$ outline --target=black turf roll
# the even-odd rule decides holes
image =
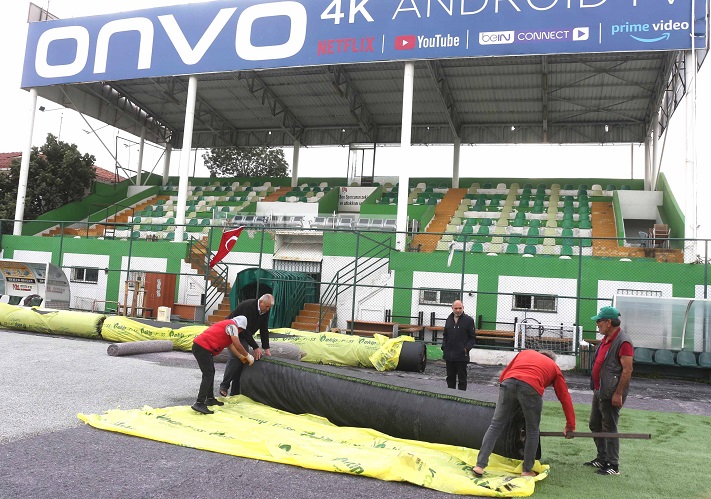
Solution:
[[[113,356],[120,356],[147,353],[162,352],[172,351],[173,347],[173,342],[169,340],[148,340],[146,341],[139,341],[123,343],[113,343],[108,346],[107,351],[108,355]]]

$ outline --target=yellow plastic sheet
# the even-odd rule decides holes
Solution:
[[[173,329],[169,327],[154,327],[126,317],[118,316],[111,316],[106,318],[101,329],[101,336],[106,340],[113,342],[126,342],[152,340],[171,340],[176,350],[191,351],[193,339],[207,328],[207,326],[187,326],[177,329]]]
[[[324,332],[318,333],[302,331],[289,328],[271,329],[270,331],[277,334],[269,341],[287,341],[296,345],[307,354],[302,360],[309,363],[344,366],[367,367],[376,367],[375,360],[383,369],[378,370],[394,370],[398,363],[403,341],[413,341],[411,337],[403,336],[386,343],[386,337],[379,335],[381,339],[363,337],[338,333]]]
[[[325,471],[361,475],[388,481],[407,482],[448,493],[494,497],[526,497],[534,493],[535,482],[548,476],[549,467],[536,461],[533,469],[541,474],[536,477],[520,477],[522,462],[492,455],[484,477],[476,479],[469,470],[476,460],[477,451],[469,448],[394,438],[371,429],[333,426],[327,419],[312,415],[295,415],[255,402],[243,395],[226,398],[224,407],[214,407],[215,415],[201,415],[184,406],[155,409],[149,407],[133,410],[111,410],[102,415],[77,415],[81,420],[97,428],[173,444],[248,458],[281,463]]]
[[[99,332],[102,322],[106,316],[102,314],[62,310],[47,309],[36,307],[31,308],[0,303],[0,327],[4,327],[9,329],[88,338],[100,338]]]
[[[414,338],[407,336],[402,336],[395,338],[389,338],[383,335],[375,334],[374,339],[379,343],[379,349],[368,358],[379,372],[395,370],[399,362],[400,355],[403,341],[414,341]]]

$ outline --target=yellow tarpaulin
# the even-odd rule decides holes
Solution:
[[[495,497],[524,497],[533,494],[536,482],[547,476],[550,467],[537,461],[533,469],[540,473],[536,478],[521,477],[521,461],[492,455],[484,478],[476,479],[469,470],[476,462],[477,451],[469,448],[394,438],[371,429],[333,426],[327,419],[312,415],[295,415],[255,402],[244,396],[224,398],[224,407],[213,407],[215,414],[202,416],[186,406],[155,409],[149,407],[133,410],[112,410],[102,415],[77,415],[81,420],[97,428],[173,444],[248,458],[281,463],[325,471],[361,475],[388,481],[402,481],[449,493]]]

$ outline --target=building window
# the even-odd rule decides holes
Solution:
[[[98,283],[99,268],[91,268],[77,267],[72,269],[71,278],[71,282],[92,283]]]
[[[450,306],[455,301],[461,299],[461,292],[458,290],[444,290],[424,289],[420,291],[419,303],[425,305],[443,305]]]
[[[541,312],[557,312],[557,296],[551,295],[540,295],[518,294],[513,294],[513,305],[512,310],[538,311]]]

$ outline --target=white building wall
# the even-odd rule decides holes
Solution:
[[[109,268],[109,255],[65,253],[63,256],[63,270],[70,282],[71,296],[71,307],[84,310],[103,312],[106,308],[104,302],[106,294],[108,275],[104,270]],[[97,284],[89,283],[72,282],[72,267],[99,268]],[[113,309],[116,307],[109,307]]]
[[[498,285],[499,293],[497,300],[497,311],[496,320],[500,323],[513,323],[516,317],[519,322],[527,318],[532,318],[543,324],[562,324],[571,325],[575,323],[576,309],[575,297],[577,296],[577,283],[575,279],[510,276],[500,276]],[[512,293],[521,294],[533,294],[558,296],[556,312],[548,312],[513,310],[513,298]],[[574,297],[569,299],[559,297]]]
[[[433,289],[460,290],[462,286],[461,274],[457,274],[441,272],[425,272],[415,271],[413,274],[413,284],[412,303],[411,309],[414,316],[423,311],[425,325],[430,325],[430,321],[431,313],[434,312],[437,319],[444,319],[452,313],[451,304],[434,305],[426,304],[420,304],[420,288]],[[464,309],[464,312],[476,319],[476,292],[478,288],[478,274],[465,274],[464,283],[464,288],[465,292],[462,300]],[[435,325],[443,326],[445,324],[441,321],[437,321]]]

